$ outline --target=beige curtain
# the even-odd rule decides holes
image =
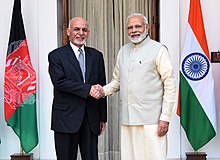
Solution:
[[[105,62],[107,81],[107,83],[111,81],[113,71],[116,60],[117,54],[121,46],[125,44],[128,41],[126,31],[126,19],[128,15],[135,12],[139,12],[145,15],[146,17],[150,17],[150,7],[153,0],[69,0],[69,10],[70,18],[80,16],[84,18],[88,21],[89,25],[90,33],[89,37],[87,41],[87,46],[91,46],[98,49],[103,53]],[[104,134],[99,137],[99,160],[120,160],[120,144],[119,111],[118,94],[116,94],[108,98],[108,120],[107,127]],[[149,18],[148,19],[149,23],[151,23]]]

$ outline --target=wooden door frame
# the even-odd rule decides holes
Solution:
[[[159,0],[153,0],[152,2],[151,9],[152,13],[151,14],[151,38],[155,40],[159,41],[159,37],[160,39],[159,34],[159,10],[160,12],[159,5]]]
[[[68,42],[67,30],[69,21],[69,0],[62,0],[62,45],[66,45]]]

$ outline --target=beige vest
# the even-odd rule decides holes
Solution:
[[[159,50],[163,45],[147,37],[141,44],[135,45],[133,43],[129,43],[124,46],[120,49],[119,54],[120,82],[120,103],[121,123],[125,125],[140,125],[153,124],[158,123],[159,118],[161,113],[162,107],[163,85],[159,75],[156,68],[156,60],[157,54]]]

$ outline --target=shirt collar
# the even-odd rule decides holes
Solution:
[[[71,47],[73,50],[77,58],[78,58],[79,54],[78,50],[79,48],[75,45],[70,42],[69,42]],[[84,45],[80,48],[83,50],[83,53],[85,56]]]

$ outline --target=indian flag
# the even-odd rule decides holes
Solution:
[[[215,103],[214,86],[214,82],[212,74],[212,67],[210,63],[210,57],[205,32],[200,1],[201,0],[190,0],[190,7],[184,45],[181,54],[180,72],[179,101],[179,107],[177,112],[180,117],[180,122],[182,126],[185,131],[187,137],[194,150],[197,151],[211,140],[216,134],[216,116]]]

